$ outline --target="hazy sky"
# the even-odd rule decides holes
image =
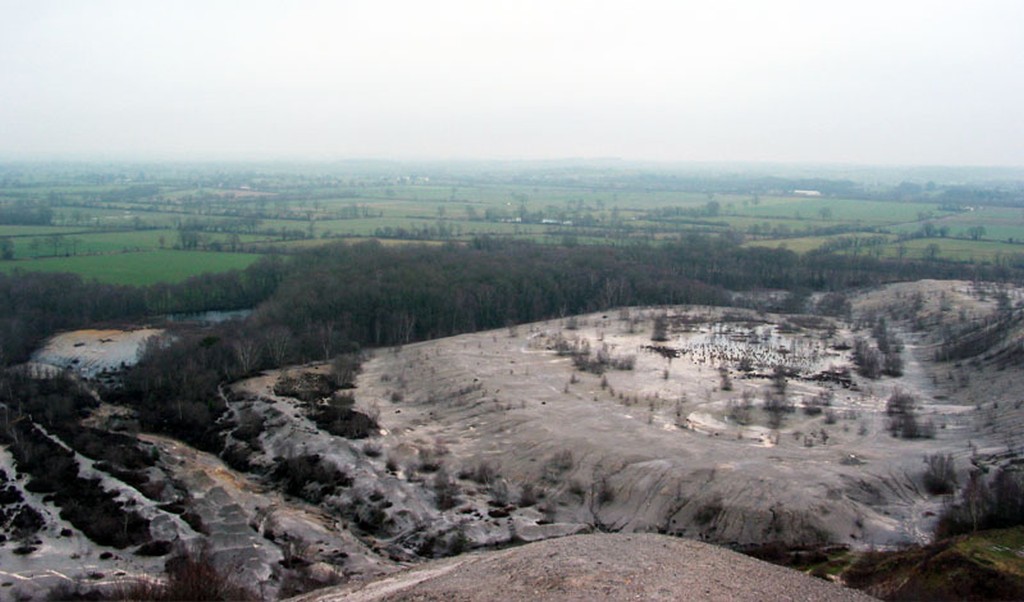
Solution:
[[[608,157],[671,161],[795,161],[888,164],[1024,165],[1024,0],[893,0],[559,1],[383,1],[0,0],[0,158],[204,159],[341,158],[434,159]]]

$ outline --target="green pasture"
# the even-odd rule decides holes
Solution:
[[[55,256],[101,254],[172,249],[180,243],[179,230],[153,230],[94,232],[82,231],[78,229],[55,229],[45,236],[26,236],[13,239],[16,259],[43,258]],[[224,246],[228,245],[231,234],[223,233],[199,233],[204,243],[220,242]],[[238,243],[243,244],[267,240],[265,235],[238,235]]]
[[[380,239],[370,236],[353,236],[344,238],[311,239],[288,241],[272,242],[265,245],[259,245],[258,248],[265,249],[277,249],[286,250],[307,249],[337,244],[351,245],[374,240],[384,246],[426,245],[433,246],[448,244],[447,241],[390,239]]]
[[[0,190],[0,203],[39,202],[52,209],[54,226],[0,226],[0,237],[11,237],[16,259],[1,268],[80,264],[89,276],[119,273],[90,266],[114,261],[143,262],[145,257],[184,258],[192,254],[175,255],[171,248],[181,243],[177,226],[190,219],[211,224],[234,221],[259,212],[257,234],[198,233],[206,243],[267,245],[284,250],[312,247],[344,239],[359,240],[404,229],[411,236],[432,236],[439,242],[462,241],[485,235],[550,243],[609,244],[625,239],[664,241],[695,232],[712,234],[733,231],[760,238],[747,246],[774,248],[781,246],[800,253],[816,249],[838,237],[866,237],[919,231],[925,221],[948,230],[945,238],[914,239],[902,243],[904,257],[930,257],[938,247],[938,258],[961,261],[997,261],[1024,249],[1007,241],[1024,241],[1024,209],[986,206],[963,212],[942,211],[936,202],[907,202],[843,198],[667,191],[675,185],[654,173],[648,190],[642,177],[625,186],[606,179],[600,172],[538,171],[529,179],[513,180],[500,172],[482,172],[453,185],[449,174],[435,174],[431,180],[396,181],[388,169],[371,170],[370,174],[314,175],[273,171],[251,175],[250,185],[272,191],[266,194],[234,188],[247,181],[244,177],[230,177],[217,187],[218,176],[196,179],[188,167],[146,180],[108,180],[94,185],[78,184],[74,173],[56,174],[51,182]],[[512,219],[522,210],[549,219],[574,221],[576,227],[485,220],[486,212]],[[889,244],[838,251],[899,256],[901,246],[894,239]],[[133,198],[123,193],[133,186],[154,183],[160,188],[152,197]],[[267,230],[301,232],[310,239],[291,240],[259,233]],[[374,217],[339,220],[354,207],[365,207]],[[658,218],[653,214],[661,208],[678,208],[690,214]],[[986,228],[979,241],[964,240],[977,225]],[[198,259],[226,258],[232,255],[197,252]],[[426,241],[383,239],[388,244],[418,244]],[[717,204],[717,215],[704,215],[711,201]],[[582,218],[597,220],[593,225],[582,227]],[[843,228],[855,231],[824,235]],[[140,264],[140,274],[150,273]]]
[[[145,252],[50,258],[0,262],[0,270],[7,272],[17,270],[47,272],[68,272],[77,274],[88,280],[95,280],[108,283],[140,286],[163,282],[178,282],[199,274],[243,269],[260,258],[258,254],[185,251],[149,251]]]
[[[908,240],[898,243],[891,243],[882,247],[882,257],[898,257],[902,244],[906,258],[925,259],[931,258],[932,245],[936,245],[937,251],[935,258],[954,261],[971,262],[996,262],[1008,259],[1015,256],[1024,256],[1024,245],[981,240],[977,241],[948,238],[925,238]]]
[[[730,216],[721,216],[723,217],[709,219],[709,221],[718,221],[727,223],[730,228],[742,232],[749,232],[756,226],[764,233],[772,232],[780,229],[789,231],[794,234],[811,230],[841,226],[850,224],[850,222],[835,219],[827,220],[798,219],[781,217],[768,218],[760,217]]]
[[[941,211],[935,203],[912,203],[851,199],[788,197],[762,197],[756,205],[752,203],[735,211],[739,215],[758,217],[770,217],[819,220],[825,221],[858,222],[875,225],[919,221],[923,215],[929,215],[935,218],[951,215],[951,212]]]
[[[448,208],[469,205],[476,206],[481,212],[488,207],[504,207],[515,210],[524,203],[528,211],[545,210],[549,205],[561,209],[582,205],[588,211],[609,211],[613,209],[643,211],[654,208],[680,206],[690,208],[702,206],[711,199],[705,194],[670,191],[647,191],[617,190],[589,187],[577,187],[533,186],[526,184],[520,186],[501,185],[487,186],[469,186],[401,185],[358,188],[358,198],[339,199],[341,203],[350,203],[388,207],[413,204],[436,211],[438,204]],[[750,197],[719,195],[713,198],[721,203],[738,203]]]
[[[1024,241],[1024,212],[1018,208],[982,208],[978,210],[960,213],[941,221],[939,225],[949,226],[951,234],[959,236],[969,236],[969,228],[980,226],[984,228],[984,233],[981,238],[997,241],[1006,241],[1011,238],[1015,241]]]
[[[389,228],[394,230],[403,229],[413,232],[427,228],[443,227],[450,231],[455,238],[464,238],[488,234],[493,235],[529,235],[542,234],[553,226],[537,224],[523,224],[452,219],[393,217],[386,216],[381,218],[362,218],[343,220],[328,220],[315,222],[315,236],[322,236],[326,233],[332,236],[376,236],[378,230]]]
[[[751,241],[744,243],[744,246],[750,247],[769,248],[773,249],[778,248],[784,248],[798,253],[802,253],[818,249],[832,237],[812,236],[810,237],[802,237],[783,239],[770,239]]]
[[[188,216],[177,213],[172,213],[160,211],[145,211],[134,209],[103,207],[71,207],[58,205],[53,208],[55,214],[54,222],[68,227],[121,228],[127,229],[141,227],[172,227]]]
[[[78,227],[72,228],[57,226],[31,226],[9,225],[0,225],[0,237],[29,238],[54,234],[70,235],[73,234],[77,235],[87,232],[86,229]]]
[[[855,243],[849,247],[837,249],[837,253],[860,254],[872,253],[872,249],[887,247],[887,244],[870,244],[876,239],[880,238],[890,241],[889,245],[897,238],[893,235],[858,232],[825,236],[813,236],[778,239],[765,239],[749,241],[743,244],[748,247],[785,248],[800,253],[816,250],[829,243],[842,243],[850,241],[860,241],[859,245]]]
[[[1024,256],[1024,244],[1012,244],[982,240],[976,241],[951,238],[927,238],[896,241],[894,236],[888,235],[890,242],[879,245],[866,245],[836,250],[840,254],[872,254],[888,258],[897,258],[901,256],[908,259],[938,259],[968,262],[996,262],[1006,260],[1017,255]],[[757,240],[744,243],[746,247],[785,248],[800,253],[815,250],[832,241],[850,237],[866,238],[879,235],[857,233],[832,236],[818,236]]]

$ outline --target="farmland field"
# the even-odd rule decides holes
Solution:
[[[372,238],[392,242],[468,243],[479,237],[528,240],[548,244],[659,244],[692,235],[728,236],[750,246],[786,248],[798,253],[820,250],[898,258],[972,262],[1016,261],[1024,252],[1024,204],[1007,192],[986,193],[999,202],[987,206],[956,188],[902,188],[861,187],[848,181],[760,179],[737,176],[696,176],[662,170],[615,168],[496,165],[460,166],[381,164],[362,170],[350,166],[265,169],[163,166],[132,169],[102,166],[0,170],[0,232],[5,270],[70,271],[112,282],[174,281],[195,273],[235,268],[270,250],[287,253],[317,245]]]
[[[191,251],[144,251],[125,253],[51,258],[21,261],[9,261],[0,263],[0,269],[9,272],[16,270],[48,272],[68,272],[77,274],[88,280],[96,280],[108,283],[140,286],[163,282],[178,282],[199,274],[245,268],[258,259],[260,255],[241,253],[215,253]]]

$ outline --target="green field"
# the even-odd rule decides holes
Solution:
[[[1024,239],[1024,208],[999,191],[978,198],[998,198],[1002,204],[987,205],[972,198],[952,203],[945,189],[937,185],[909,198],[901,193],[888,196],[874,182],[860,189],[848,182],[830,191],[830,180],[816,178],[810,187],[824,186],[821,196],[798,195],[798,181],[765,191],[763,178],[746,179],[741,175],[692,175],[636,168],[484,165],[473,167],[422,165],[408,171],[389,164],[353,169],[271,169],[207,166],[153,166],[121,172],[117,166],[80,166],[64,171],[40,167],[13,173],[0,188],[0,237],[5,255],[14,261],[0,262],[1,269],[72,271],[117,282],[152,282],[164,278],[152,257],[203,258],[205,271],[236,268],[239,260],[215,254],[264,249],[287,252],[329,243],[374,237],[391,242],[468,242],[479,236],[522,239],[549,244],[650,244],[696,234],[746,239],[749,246],[784,247],[800,253],[825,248],[841,253],[870,253],[876,256],[990,262],[1018,256]],[[180,279],[196,270],[171,259],[166,267],[166,280]],[[49,212],[45,215],[17,215],[19,210]],[[848,246],[850,238],[872,241]],[[172,254],[183,249],[202,253]]]
[[[885,201],[831,198],[776,197],[760,198],[758,205],[750,204],[737,210],[737,214],[752,217],[769,217],[862,223],[872,225],[889,224],[920,221],[926,214],[930,218],[940,218],[953,213],[947,211],[943,211],[934,203],[912,203]]]
[[[934,258],[954,261],[991,263],[1011,259],[1016,257],[1018,261],[1024,256],[1024,244],[1012,244],[981,240],[977,241],[958,239],[941,239],[917,239],[905,241],[902,244],[906,250],[904,257],[923,259],[932,258],[932,251],[937,250]],[[894,243],[883,247],[882,257],[898,257],[900,244]]]
[[[260,255],[243,253],[220,253],[189,251],[147,251],[141,252],[0,262],[0,269],[9,272],[16,270],[48,272],[72,272],[86,279],[115,284],[147,285],[159,282],[179,282],[193,276],[205,273],[242,269],[259,259]]]

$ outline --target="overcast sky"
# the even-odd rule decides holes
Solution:
[[[1024,165],[1024,0],[895,0],[559,1],[384,1],[0,0],[0,158],[204,159],[335,159],[339,158],[432,159],[528,159],[600,157],[666,161],[746,161],[884,164]]]

